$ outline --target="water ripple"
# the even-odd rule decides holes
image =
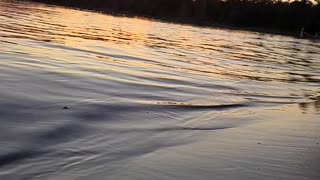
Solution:
[[[26,1],[8,0],[0,0],[0,133],[0,179],[71,179],[107,172],[116,173],[118,169],[129,167],[130,163],[147,158],[157,152],[176,147],[189,145],[195,143],[208,134],[235,131],[231,139],[238,141],[238,128],[264,119],[254,115],[266,108],[280,109],[280,107],[296,105],[303,113],[319,114],[320,110],[320,47],[319,42],[276,35],[212,28],[203,28],[128,17],[116,17],[104,14],[65,8]],[[238,147],[232,147],[232,143],[225,142],[224,146],[233,148],[231,155],[224,154],[213,161],[223,157],[228,158],[238,152]],[[201,152],[209,147],[220,148],[210,141],[209,145],[195,150]],[[192,158],[193,148],[184,159]],[[138,169],[136,175],[145,175]],[[259,158],[256,162],[266,162]],[[269,121],[267,114],[264,120]],[[216,154],[209,152],[210,157]],[[243,143],[248,138],[242,138]]]

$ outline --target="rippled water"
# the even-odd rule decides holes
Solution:
[[[119,179],[213,179],[235,179],[239,177],[246,179],[319,179],[320,159],[319,151],[320,123],[320,42],[282,36],[231,30],[188,26],[135,18],[119,17],[23,1],[0,0],[0,135],[0,179]]]

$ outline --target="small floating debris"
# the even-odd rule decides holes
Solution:
[[[61,109],[70,109],[70,107],[66,106],[65,106]]]

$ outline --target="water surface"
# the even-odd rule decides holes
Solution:
[[[24,179],[165,179],[268,179],[320,179],[320,157],[320,42],[291,37],[232,30],[196,27],[135,18],[119,17],[24,1],[0,0],[0,178],[9,180]]]

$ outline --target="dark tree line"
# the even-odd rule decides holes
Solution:
[[[306,0],[291,2],[293,3],[268,0],[227,0],[223,1],[219,0],[32,0],[35,1],[50,3],[54,4],[87,9],[100,11],[108,13],[115,13],[151,17],[175,21],[191,23],[202,25],[220,25],[247,28],[254,28],[266,31],[278,31],[290,33],[298,33],[303,26],[307,32],[312,33],[320,32],[320,5],[315,5]]]

